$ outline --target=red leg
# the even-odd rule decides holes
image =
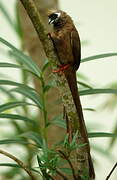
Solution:
[[[68,64],[66,65],[59,65],[60,67],[60,69],[54,70],[51,71],[55,73],[62,72],[68,68],[69,68],[70,65]]]

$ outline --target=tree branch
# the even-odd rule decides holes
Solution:
[[[108,180],[117,166],[117,161],[114,166],[107,177],[106,176],[106,180]]]
[[[45,52],[48,58],[52,64],[55,64],[56,63],[58,58],[55,52],[54,51],[53,43],[52,43],[51,39],[48,38],[48,33],[45,28],[40,16],[38,9],[37,9],[33,0],[20,0],[27,12],[27,13],[29,16],[33,24],[35,29],[37,32],[37,34],[43,46]]]
[[[65,153],[60,150],[59,149],[59,153],[62,154],[63,158],[67,161],[68,161],[68,163],[72,171],[73,176],[74,180],[80,180],[76,177],[74,168],[71,162],[68,157],[66,157]]]
[[[30,176],[31,180],[36,180],[36,179],[33,175],[32,173],[24,163],[17,158],[11,154],[5,151],[1,150],[0,149],[0,153],[8,157],[13,160],[23,169],[25,169],[23,170],[27,172],[26,173]]]
[[[59,169],[56,169],[57,174],[61,177],[62,177],[63,180],[68,180],[67,177],[64,176],[63,173],[60,172]]]

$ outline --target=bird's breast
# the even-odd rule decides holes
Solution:
[[[71,41],[70,38],[69,33],[64,33],[66,32],[62,33],[64,32],[59,32],[58,34],[54,34],[52,38],[53,38],[54,43],[55,47],[56,50],[61,63],[64,64],[69,64],[73,63],[73,57],[71,45]]]

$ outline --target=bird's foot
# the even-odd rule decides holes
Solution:
[[[60,72],[64,72],[64,70],[68,69],[70,65],[68,64],[66,65],[59,65],[60,68],[56,70],[52,70],[52,72],[56,73]]]
[[[49,33],[51,32],[47,33],[48,38],[52,39],[51,38],[51,33]]]

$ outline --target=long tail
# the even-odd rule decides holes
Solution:
[[[68,82],[71,92],[74,102],[74,103],[76,107],[77,112],[79,117],[81,134],[84,139],[85,143],[89,144],[87,145],[88,149],[88,153],[89,169],[89,173],[91,178],[95,178],[95,174],[93,165],[90,153],[90,147],[89,143],[88,136],[86,128],[84,119],[83,114],[82,108],[79,96],[77,84],[76,73],[76,71],[71,68],[69,68],[69,73],[67,70],[65,73],[66,78]]]

